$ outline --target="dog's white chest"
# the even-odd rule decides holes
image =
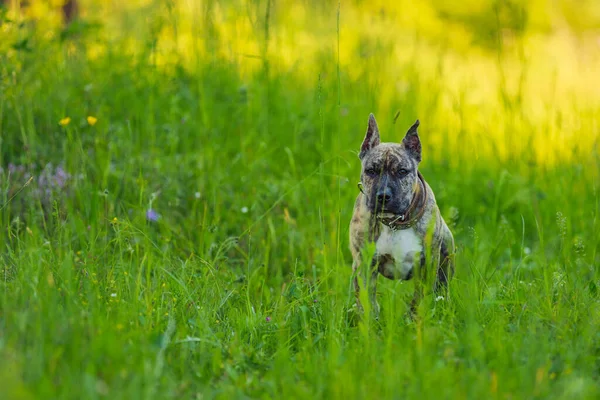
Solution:
[[[415,262],[415,258],[422,250],[422,243],[420,239],[413,228],[393,231],[388,227],[384,225],[376,244],[376,251],[379,256],[387,256],[393,260],[380,266],[380,272],[387,277],[397,277],[405,280],[410,274]]]

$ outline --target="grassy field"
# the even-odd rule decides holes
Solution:
[[[31,1],[28,8],[0,11],[0,399],[203,399],[272,398],[591,399],[600,398],[600,6],[593,1],[468,0],[452,7],[440,0],[418,2],[281,0],[81,2],[81,17],[65,28],[51,1]],[[353,306],[348,229],[360,171],[358,153],[370,111],[376,115],[384,141],[399,141],[417,117],[423,146],[422,170],[457,241],[456,274],[445,299],[425,298],[415,321],[405,318],[413,283],[380,280],[381,321],[357,320]]]

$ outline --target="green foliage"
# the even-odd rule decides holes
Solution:
[[[7,37],[0,49],[0,398],[431,398],[597,398],[600,394],[600,256],[598,122],[600,111],[593,99],[547,105],[541,118],[527,117],[522,100],[533,93],[525,86],[513,93],[505,81],[486,98],[495,103],[493,115],[450,90],[453,74],[441,69],[432,77],[422,72],[437,60],[402,63],[386,56],[396,38],[369,36],[369,26],[350,34],[345,23],[337,33],[344,56],[358,61],[348,66],[338,59],[336,36],[308,62],[288,68],[276,35],[299,16],[288,15],[279,2],[224,2],[204,2],[198,42],[181,51],[161,49],[172,35],[184,37],[187,19],[174,13],[175,1],[136,9],[123,6],[112,15],[101,14],[101,3],[89,2],[89,14],[69,27],[53,27],[1,11],[0,27]],[[380,281],[381,321],[359,321],[355,314],[347,236],[359,173],[358,151],[370,112],[376,112],[384,141],[398,141],[415,118],[420,118],[424,158],[421,168],[459,245],[456,275],[447,298],[426,298],[415,321],[405,318],[413,283]],[[515,12],[518,2],[495,2],[471,13],[439,14],[484,33],[468,45],[474,54],[483,51],[505,58],[504,47],[497,48],[498,28],[488,26],[496,9],[507,26],[525,38],[531,9]],[[249,18],[262,52],[225,57],[211,51],[227,51],[225,32]],[[337,27],[336,9],[308,2],[304,12],[314,13],[315,29],[326,38]],[[366,13],[364,4],[341,5],[340,16]],[[436,31],[432,25],[417,30],[421,36]],[[575,128],[566,121],[572,113],[579,119]]]

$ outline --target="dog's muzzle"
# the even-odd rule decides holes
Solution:
[[[420,172],[418,172],[418,177],[422,184],[414,194],[413,198],[406,212],[401,214],[385,213],[379,214],[377,217],[380,222],[393,230],[397,230],[408,229],[416,224],[424,214],[428,199],[427,196],[427,192],[424,180]]]

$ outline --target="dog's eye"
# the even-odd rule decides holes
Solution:
[[[403,176],[409,173],[410,172],[406,169],[403,168],[398,170],[398,174],[401,176]]]
[[[375,168],[369,168],[365,170],[365,173],[368,175],[372,175],[370,176],[376,175],[378,174],[378,170]]]

